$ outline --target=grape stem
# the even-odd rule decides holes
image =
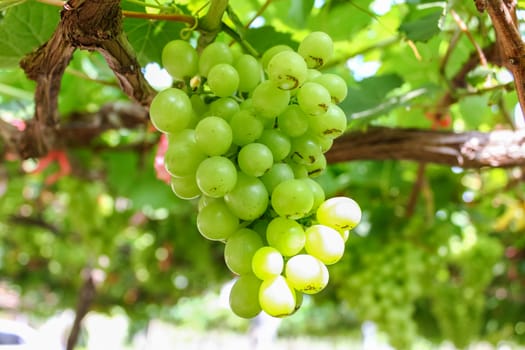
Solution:
[[[207,13],[200,19],[199,24],[199,30],[201,33],[198,43],[198,50],[201,50],[215,40],[216,37],[221,30],[223,25],[222,20],[223,15],[227,8],[228,4],[228,0],[211,0]]]
[[[129,18],[134,18],[154,20],[172,21],[186,23],[192,27],[196,21],[195,17],[187,15],[179,14],[160,14],[146,13],[131,11],[122,10],[122,16]],[[63,7],[67,2],[60,0],[36,0],[41,3],[58,7]],[[156,5],[151,5],[152,8]]]

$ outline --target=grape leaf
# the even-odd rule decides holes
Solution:
[[[170,190],[169,186],[156,178],[154,171],[152,155],[143,159],[143,165],[137,154],[130,152],[105,152],[104,156],[107,166],[107,182],[112,191],[118,195],[128,198],[132,201],[133,207],[140,208],[146,205],[156,208],[172,208],[180,203]],[[122,174],[128,174],[123,177]]]
[[[264,26],[256,28],[251,28],[245,32],[245,38],[259,53],[263,53],[267,49],[275,45],[282,44],[287,45],[295,49],[298,45],[298,43],[294,41],[289,33],[285,33],[276,31],[274,27],[268,26]]]
[[[302,28],[305,24],[309,16],[314,4],[314,0],[292,0],[288,13],[289,20],[297,27]]]
[[[341,107],[347,115],[368,121],[372,118],[382,115],[399,104],[396,101],[388,98],[387,94],[394,89],[400,87],[403,83],[403,79],[399,76],[395,74],[386,74],[384,75],[371,77],[361,81],[357,87],[349,87],[347,96],[341,105]]]
[[[347,40],[353,35],[367,26],[374,18],[374,14],[369,11],[368,7],[372,1],[369,0],[360,1],[328,2],[321,10],[318,14],[309,19],[309,24],[313,30],[318,30],[326,32],[335,40]]]
[[[27,0],[0,0],[0,11],[6,10],[7,8],[19,5]]]
[[[409,40],[425,42],[440,32],[439,23],[443,15],[443,8],[439,6],[435,6],[423,9],[413,9],[403,20],[403,22],[398,29],[398,31],[406,35]]]
[[[8,9],[6,14],[0,22],[0,69],[17,67],[21,58],[48,40],[58,23],[59,19],[59,10],[55,7],[32,1],[30,1]]]
[[[141,19],[129,18],[124,20],[124,30],[137,55],[140,64],[144,66],[147,63],[154,62],[161,63],[161,54],[163,48],[169,41],[180,38],[179,31],[186,26],[181,23],[166,21],[148,21]]]

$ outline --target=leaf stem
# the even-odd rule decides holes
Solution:
[[[199,20],[199,30],[201,33],[198,44],[198,50],[201,50],[209,44],[214,41],[217,35],[221,30],[223,25],[222,20],[223,15],[227,8],[228,4],[228,0],[211,0],[207,13]]]
[[[224,23],[222,25],[222,30],[226,33],[236,42],[242,47],[244,51],[255,57],[259,57],[260,53],[248,42],[242,38],[240,34],[230,27]]]
[[[1,83],[0,84],[0,94],[7,95],[21,100],[25,100],[32,101],[34,97],[33,93],[27,91],[22,89],[17,88]]]
[[[192,16],[180,14],[162,14],[144,13],[132,11],[127,11],[123,10],[122,13],[124,17],[130,18],[134,18],[154,20],[163,20],[168,21],[181,22],[186,23],[192,26],[196,23],[196,19]]]
[[[249,28],[249,27],[258,17],[262,15],[269,5],[271,4],[272,0],[266,0],[266,1],[259,9],[253,17],[245,24],[245,28]]]

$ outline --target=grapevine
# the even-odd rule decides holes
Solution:
[[[312,32],[304,38],[297,50],[281,45],[268,49],[260,60],[248,54],[235,54],[225,43],[213,42],[199,53],[186,41],[175,39],[164,47],[162,63],[177,84],[158,93],[151,104],[150,115],[152,123],[169,140],[163,163],[171,178],[171,187],[176,196],[188,200],[198,200],[197,228],[203,237],[225,243],[224,255],[225,265],[238,277],[230,293],[230,305],[233,312],[242,318],[253,318],[262,311],[278,318],[292,314],[301,306],[302,294],[314,294],[323,290],[329,282],[328,266],[337,263],[343,256],[348,234],[361,220],[361,209],[353,199],[346,197],[326,198],[323,188],[314,180],[326,167],[325,153],[329,150],[334,139],[343,134],[347,125],[346,114],[336,105],[346,98],[347,88],[343,79],[336,75],[319,71],[333,54],[333,40],[324,32]]]

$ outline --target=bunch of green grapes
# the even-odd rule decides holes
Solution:
[[[494,268],[500,260],[503,253],[501,242],[488,236],[478,236],[476,242],[468,249],[458,253],[449,255],[446,259],[446,272],[448,276],[428,286],[431,303],[431,312],[443,337],[450,340],[459,348],[467,347],[482,331],[483,323],[486,310],[486,301],[487,289],[494,277]]]
[[[375,322],[381,330],[387,334],[389,343],[397,349],[410,349],[413,342],[417,336],[417,324],[413,317],[416,300],[424,294],[425,279],[432,266],[427,252],[406,240],[396,240],[387,242],[377,251],[370,250],[370,246],[357,246],[354,255],[359,255],[360,263],[356,262],[354,266],[348,264],[336,273],[344,275],[343,285],[338,290],[339,296],[347,302],[361,320],[369,320]]]
[[[187,41],[175,40],[167,44],[162,55],[163,65],[176,81],[176,86],[159,92],[152,102],[150,109],[151,121],[156,128],[167,135],[168,145],[163,164],[171,176],[171,188],[178,197],[189,200],[199,198],[197,226],[204,238],[225,243],[224,257],[227,267],[239,277],[231,290],[230,303],[232,310],[241,317],[252,318],[262,311],[274,316],[290,315],[300,306],[302,293],[314,294],[324,289],[330,279],[326,265],[334,264],[342,257],[349,232],[360,222],[361,211],[357,203],[349,197],[326,198],[322,187],[314,180],[326,167],[325,152],[329,150],[334,139],[345,132],[347,124],[346,114],[336,105],[346,97],[347,87],[344,80],[336,74],[321,73],[318,69],[332,56],[333,42],[326,33],[314,32],[305,37],[296,51],[285,45],[275,46],[266,51],[260,60],[248,54],[236,54],[224,43],[214,42],[198,53]]]

